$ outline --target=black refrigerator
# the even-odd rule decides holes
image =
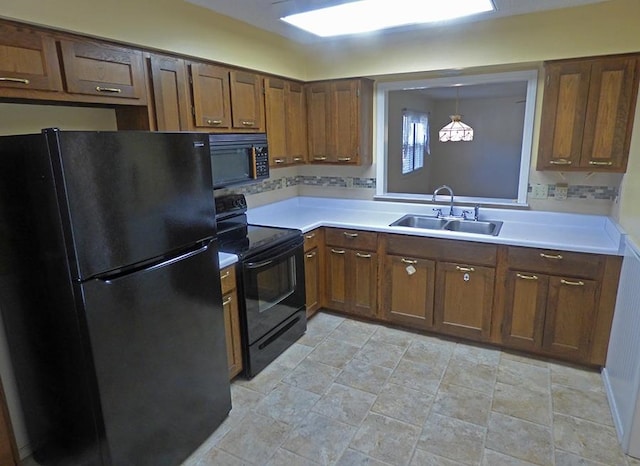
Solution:
[[[177,465],[196,449],[226,417],[231,407],[225,340],[208,135],[195,133],[107,132],[44,130],[40,134],[0,137],[0,307],[34,460],[46,465]]]

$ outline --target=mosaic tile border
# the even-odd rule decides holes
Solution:
[[[376,178],[329,176],[305,176],[299,175],[294,176],[270,179],[260,182],[216,191],[216,194],[237,193],[248,195],[258,194],[300,185],[309,186],[335,188],[376,189]],[[614,201],[620,192],[617,187],[605,186],[571,185],[568,188],[567,200],[603,200]],[[551,183],[548,187],[548,199],[555,199],[556,185]],[[528,192],[532,193],[532,186],[528,185]]]

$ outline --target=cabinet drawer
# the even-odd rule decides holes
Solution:
[[[532,271],[554,275],[564,275],[591,278],[595,278],[599,277],[605,260],[605,256],[594,254],[587,254],[554,250],[532,249],[528,248],[508,247],[508,264],[509,268],[514,269]]]
[[[235,266],[230,266],[221,270],[220,274],[221,280],[222,294],[224,295],[236,288]]]
[[[326,237],[326,244],[328,245],[374,251],[377,247],[377,233],[354,230],[338,229],[327,229],[325,233]]]
[[[387,253],[391,254],[417,258],[424,258],[454,262],[481,265],[496,266],[497,249],[496,245],[455,240],[448,240],[389,234],[385,236],[387,243]]]
[[[304,251],[306,252],[319,246],[321,242],[320,235],[321,237],[321,229],[315,229],[304,234]]]

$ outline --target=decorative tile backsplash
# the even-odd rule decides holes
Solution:
[[[328,176],[306,176],[298,175],[286,177],[268,179],[264,181],[216,191],[216,194],[237,193],[249,195],[262,193],[299,185],[323,187],[376,189],[376,178]],[[618,188],[609,186],[569,185],[567,199],[606,200],[614,201],[618,195]],[[548,189],[548,195],[551,200],[555,197],[556,184],[549,184]],[[531,184],[527,191],[532,192]]]

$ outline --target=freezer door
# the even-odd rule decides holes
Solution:
[[[168,251],[175,251],[200,239],[215,236],[215,210],[213,197],[208,135],[192,133],[168,133],[125,131],[113,132],[69,132],[54,130],[45,130],[67,246],[72,265],[72,278],[84,280],[95,275],[161,256]]]
[[[231,407],[217,251],[215,241],[204,251],[196,251],[144,270],[108,281],[91,280],[82,285],[86,307],[85,311],[88,333],[97,379],[97,392],[101,414],[106,455],[105,463],[121,466],[168,465],[179,464],[211,434],[227,415]]]

